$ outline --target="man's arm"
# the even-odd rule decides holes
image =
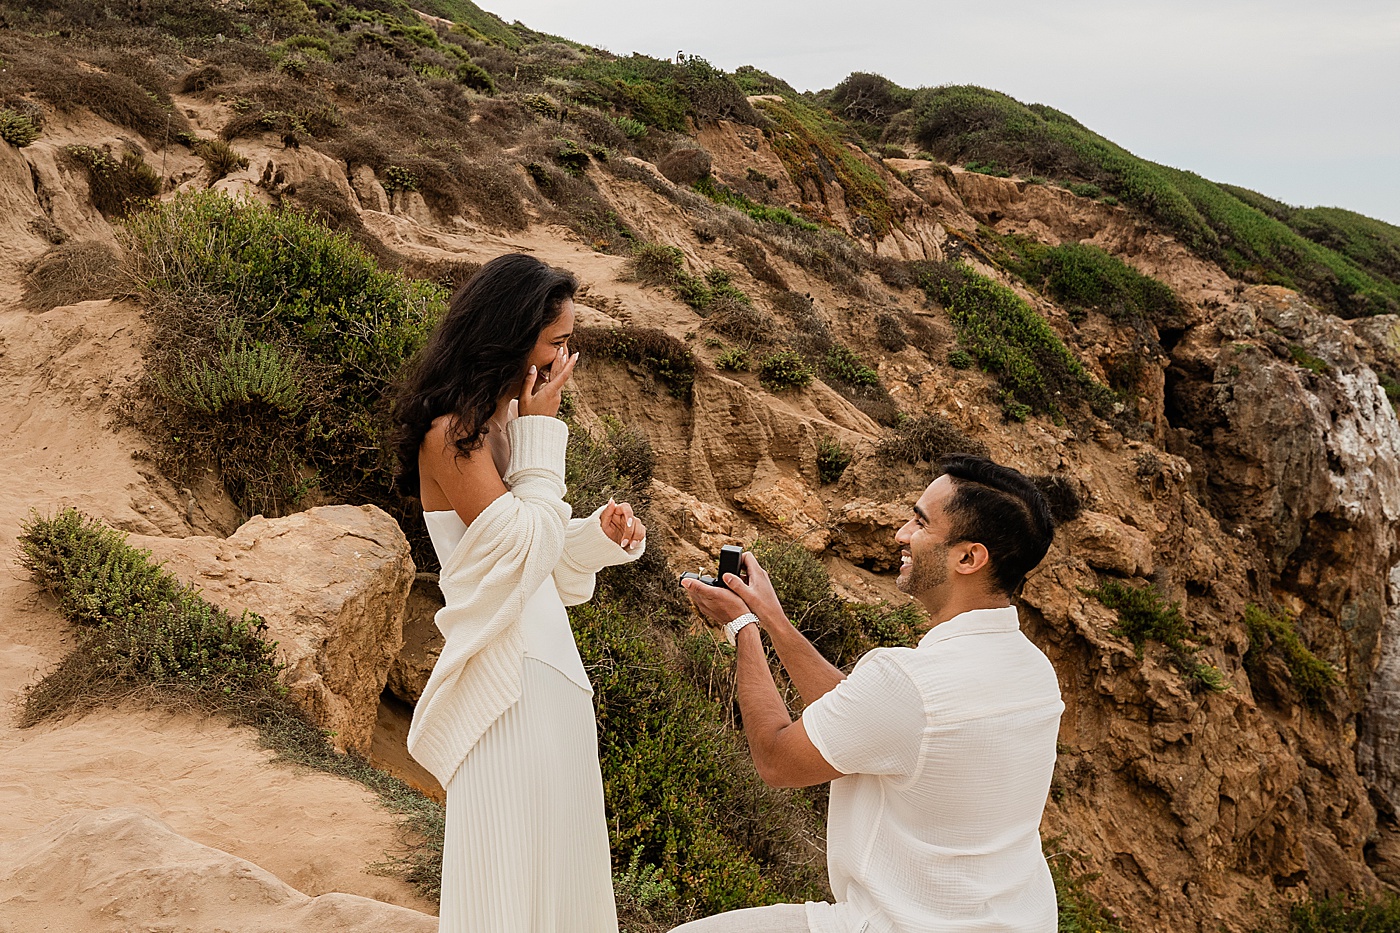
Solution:
[[[764,653],[761,636],[755,625],[750,624],[739,632],[736,638],[737,649],[736,684],[745,733],[757,771],[764,782],[775,787],[803,787],[827,782],[843,775],[826,761],[810,740],[801,720],[793,722],[775,684]],[[820,661],[820,654],[783,618],[788,628]],[[842,679],[839,670],[826,664],[837,676],[822,690],[823,694]],[[791,676],[794,671],[784,659],[785,666]]]
[[[788,676],[802,698],[804,705],[810,705],[845,679],[845,674],[825,658],[805,636],[790,622],[777,597],[768,575],[751,553],[745,552],[742,559],[748,578],[747,582],[730,575],[726,579],[727,584],[759,619],[763,629],[767,632]]]

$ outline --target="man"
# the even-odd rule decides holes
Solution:
[[[1057,928],[1056,897],[1037,833],[1054,766],[1061,701],[1056,675],[1047,658],[1021,633],[1012,595],[1047,552],[1054,526],[1043,496],[1021,473],[983,458],[959,456],[946,460],[895,537],[903,551],[897,586],[922,604],[933,624],[916,648],[875,649],[862,657],[848,677],[828,662],[787,620],[766,573],[750,553],[743,556],[748,582],[727,575],[728,590],[687,579],[686,592],[710,623],[724,626],[737,647],[737,694],[753,759],[761,778],[773,786],[806,786],[831,781],[827,847],[830,882],[837,902],[764,907],[725,913],[684,925],[674,933],[911,933],[991,931],[1051,933]],[[765,660],[759,628],[766,632],[807,708],[793,723]]]

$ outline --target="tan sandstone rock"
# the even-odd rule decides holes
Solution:
[[[136,930],[158,930],[164,933],[269,933],[294,929],[306,933],[429,933],[438,929],[436,917],[359,896],[337,893],[308,897],[251,862],[183,837],[155,817],[137,810],[120,808],[75,813],[0,847],[0,928],[11,930],[82,930],[86,933],[125,933]]]
[[[226,539],[210,537],[168,538],[131,536],[132,545],[149,549],[177,578],[200,588],[205,599],[232,612],[255,611],[267,621],[270,639],[277,642],[279,660],[287,666],[281,677],[292,698],[329,732],[338,747],[362,753],[369,752],[379,701],[389,669],[401,647],[404,606],[415,575],[409,545],[394,519],[374,506],[329,506],[270,520],[257,515]]]

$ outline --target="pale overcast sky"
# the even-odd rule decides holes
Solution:
[[[1137,155],[1270,195],[1293,205],[1343,207],[1400,225],[1400,0],[1175,0],[1003,0],[999,3],[875,0],[811,0],[801,4],[774,0],[709,0],[703,3],[659,3],[654,0],[613,0],[589,3],[554,0],[479,0],[483,7],[508,20],[625,55],[634,51],[665,58],[683,49],[729,71],[747,63],[772,73],[804,91],[832,87],[852,71],[878,72],[906,87],[972,83],[999,90],[1027,103],[1040,102],[1056,107]]]

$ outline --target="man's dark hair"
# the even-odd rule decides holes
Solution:
[[[992,577],[997,587],[1009,595],[1015,593],[1028,573],[1044,558],[1053,538],[1054,524],[1047,501],[1031,480],[1016,470],[978,456],[952,454],[940,462],[940,473],[952,478],[955,493],[945,508],[951,524],[949,543],[970,542],[983,544],[989,552]]]

